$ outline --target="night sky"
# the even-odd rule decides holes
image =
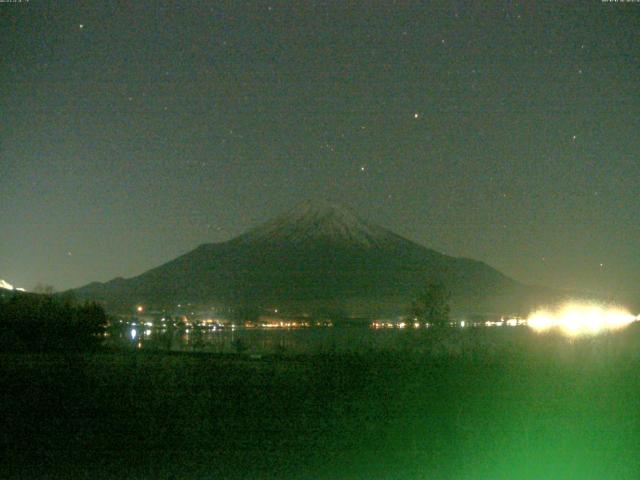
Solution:
[[[640,3],[616,3],[597,0],[537,2],[303,2],[277,3],[180,1],[173,2],[33,1],[0,4],[0,278],[28,289],[39,283],[63,289],[140,273],[205,243],[224,241],[306,199],[324,199],[350,207],[364,218],[444,253],[482,260],[524,283],[640,295]]]

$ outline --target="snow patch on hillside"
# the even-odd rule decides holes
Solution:
[[[26,291],[22,288],[19,288],[15,287],[9,283],[2,279],[0,279],[0,288],[3,289],[9,290]]]

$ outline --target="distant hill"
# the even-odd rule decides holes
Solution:
[[[231,306],[236,309],[278,308],[282,312],[293,314],[371,316],[403,313],[428,279],[442,281],[453,292],[452,305],[454,311],[480,313],[504,313],[525,311],[538,302],[557,297],[557,293],[547,289],[524,286],[482,262],[466,258],[447,256],[408,240],[382,227],[368,223],[347,209],[330,203],[306,201],[292,210],[229,241],[203,245],[169,262],[130,279],[117,278],[105,283],[95,282],[73,291],[77,297],[104,301],[110,310],[131,309],[136,304],[170,307],[188,302],[199,305]]]

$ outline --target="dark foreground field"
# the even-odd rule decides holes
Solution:
[[[410,349],[354,355],[329,355],[251,360],[240,357],[149,353],[39,354],[7,354],[0,356],[1,478],[123,478],[158,479],[271,478],[294,479],[640,479],[640,332],[636,325],[624,333],[570,343],[556,336],[537,337],[525,330],[456,333],[447,346],[431,355],[412,354]],[[413,341],[438,343],[426,336]]]

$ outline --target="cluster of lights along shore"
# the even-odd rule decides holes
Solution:
[[[512,327],[525,326],[539,333],[558,332],[571,337],[599,334],[619,330],[636,321],[640,321],[640,315],[635,316],[622,307],[604,305],[593,303],[569,302],[555,309],[540,309],[530,314],[527,318],[515,317],[502,317],[498,320],[471,321],[462,319],[451,323],[451,326],[456,326],[461,328],[476,327]],[[403,321],[397,323],[379,321],[371,323],[374,328],[412,328],[429,327],[429,325],[417,322]]]
[[[571,337],[599,334],[619,330],[640,319],[640,315],[635,316],[622,307],[588,302],[568,302],[554,309],[538,309],[525,318],[517,316],[503,316],[496,320],[475,320],[464,319],[452,320],[448,326],[459,328],[488,327],[527,327],[538,333],[558,332]],[[187,328],[204,328],[214,332],[227,328],[294,328],[333,327],[334,323],[327,319],[320,321],[308,319],[288,319],[276,317],[264,316],[255,321],[232,323],[222,319],[215,319],[208,316],[196,320],[185,315],[181,315],[173,319],[163,316],[159,323],[150,320],[140,322],[140,326],[153,327],[165,327],[170,323],[174,326],[183,326]],[[420,322],[415,319],[401,317],[396,319],[374,320],[368,324],[372,329],[416,329],[433,327],[427,322]],[[138,304],[135,308],[136,314],[142,316],[145,312],[145,307]],[[132,329],[132,337],[135,338],[136,334]],[[274,313],[278,315],[278,309],[274,309]],[[133,321],[132,325],[136,326],[138,322]]]

